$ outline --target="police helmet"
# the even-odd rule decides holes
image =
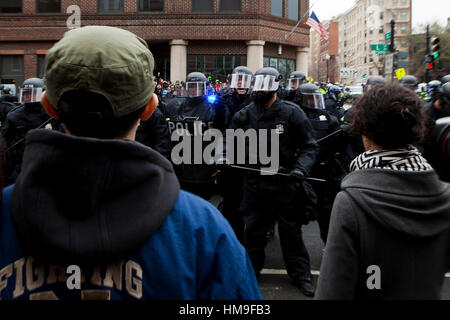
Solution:
[[[240,66],[235,68],[230,76],[229,75],[228,81],[230,85],[228,86],[232,89],[250,89],[252,84],[253,78],[253,73],[248,67],[242,66]]]
[[[408,87],[412,89],[415,89],[418,85],[419,83],[416,77],[411,75],[406,75],[400,80],[400,84],[404,86]]]
[[[186,96],[192,98],[198,97],[206,95],[209,82],[205,75],[203,73],[199,72],[193,72],[189,74],[188,75],[186,81],[186,87],[183,96]]]
[[[19,98],[19,102],[22,103],[33,103],[40,102],[41,96],[43,92],[44,90],[45,92],[45,83],[42,79],[36,78],[30,78],[26,80],[25,80],[20,90]]]
[[[274,92],[278,91],[280,83],[283,77],[275,68],[270,67],[266,67],[258,70],[255,74],[254,86],[253,91],[256,92],[261,91],[270,92]]]
[[[288,79],[288,89],[292,91],[294,91],[302,84],[307,83],[306,75],[303,73],[299,71],[295,71],[291,73]]]
[[[369,77],[366,83],[366,86],[369,86],[374,85],[378,83],[386,83],[387,81],[383,77],[379,76],[372,76],[370,77]]]
[[[450,106],[450,82],[448,82],[443,85],[437,90],[437,98],[443,100],[443,102],[449,106]]]
[[[445,75],[447,76],[442,77],[441,82],[443,84],[450,82],[450,73],[449,75]]]
[[[319,109],[325,109],[325,105],[323,95],[315,84],[307,83],[299,86],[297,93],[298,98],[299,96],[299,101],[297,101],[301,106]]]

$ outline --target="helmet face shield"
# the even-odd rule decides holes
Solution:
[[[304,106],[317,109],[325,110],[325,106],[323,94],[319,93],[303,93],[302,96],[302,106]]]
[[[279,81],[275,81],[278,79],[274,76],[270,75],[256,75],[253,90],[255,92],[263,91],[266,92],[277,91],[279,87]]]
[[[20,89],[19,102],[22,103],[31,103],[40,102],[41,97],[43,90],[43,88],[39,87],[34,87],[34,85],[24,85],[24,87]]]
[[[197,97],[204,96],[207,94],[207,83],[205,82],[186,82],[186,87],[183,93],[183,96],[191,98]]]
[[[251,88],[252,80],[252,75],[246,74],[241,74],[237,73],[239,74],[233,74],[231,75],[230,88],[235,89],[249,89]]]
[[[288,79],[288,87],[290,91],[294,91],[298,89],[299,85],[303,83],[303,81],[301,79],[297,78],[290,78],[292,79]]]

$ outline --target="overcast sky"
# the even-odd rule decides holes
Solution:
[[[447,18],[450,17],[450,0],[412,0],[413,20],[413,28],[422,23],[432,23],[437,20],[442,25],[447,26]],[[313,6],[312,9],[320,20],[327,20],[344,12],[351,8],[356,0],[310,0],[310,6]],[[391,0],[384,0],[389,1]]]

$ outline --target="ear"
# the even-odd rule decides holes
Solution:
[[[46,92],[43,92],[41,96],[41,104],[45,110],[47,114],[51,117],[55,119],[59,119],[59,118],[54,109],[52,105],[46,96]]]
[[[141,114],[140,119],[140,120],[145,121],[149,119],[154,112],[158,106],[159,102],[158,98],[156,94],[153,94],[152,98],[151,99],[146,106],[146,107],[143,113]]]

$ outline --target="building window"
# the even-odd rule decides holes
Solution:
[[[139,0],[139,5],[138,10],[142,12],[163,12],[164,10],[164,0]]]
[[[402,0],[402,4],[407,4],[407,0]]]
[[[241,12],[241,0],[221,0],[220,3],[220,12]]]
[[[384,18],[384,12],[380,12],[380,20],[383,20]]]
[[[98,12],[101,13],[122,13],[123,11],[123,0],[99,0],[98,3]]]
[[[38,55],[37,58],[37,77],[42,79],[43,78],[45,77],[45,55]]]
[[[192,3],[192,12],[203,13],[213,13],[214,11],[214,0],[193,0]]]
[[[384,0],[379,0],[379,6],[384,6]]]
[[[374,31],[374,29],[375,28],[371,27],[369,33],[370,34],[372,35]]]
[[[379,29],[379,33],[382,34],[384,33],[384,26],[380,26]]]
[[[21,86],[24,80],[24,55],[0,55],[0,77],[2,80],[2,82],[9,83],[15,82],[17,87]]]
[[[295,72],[296,65],[296,61],[293,59],[274,58],[268,57],[264,57],[264,67],[272,67],[278,70],[281,75],[283,75],[283,79],[288,79],[290,75],[294,70]]]
[[[300,1],[298,0],[288,0],[288,19],[297,21],[299,20],[300,12]]]
[[[37,0],[37,4],[36,11],[39,13],[60,13],[61,11],[61,0]]]
[[[406,26],[402,26],[401,28],[401,32],[402,34],[406,34],[407,32],[407,27]]]
[[[280,17],[284,17],[284,0],[271,0],[271,15],[274,16]]]
[[[407,18],[407,12],[406,11],[402,11],[401,14],[401,18],[402,20],[406,20]]]
[[[154,73],[156,76],[159,71],[161,77],[164,79],[169,79],[170,77],[170,57],[156,57],[155,60],[155,68]]]
[[[8,0],[6,1],[1,1],[0,4],[0,13],[21,13],[22,11],[22,0]]]
[[[395,6],[396,5],[398,5],[398,0],[392,0],[392,4]]]
[[[240,65],[247,65],[246,56],[240,55],[188,55],[188,73],[195,72],[200,72],[204,73],[207,77],[210,76],[212,77],[214,81],[217,79],[224,83],[227,79],[228,75],[232,73],[233,69]]]
[[[401,41],[401,47],[405,48],[406,46],[407,48],[407,40],[403,39]]]

